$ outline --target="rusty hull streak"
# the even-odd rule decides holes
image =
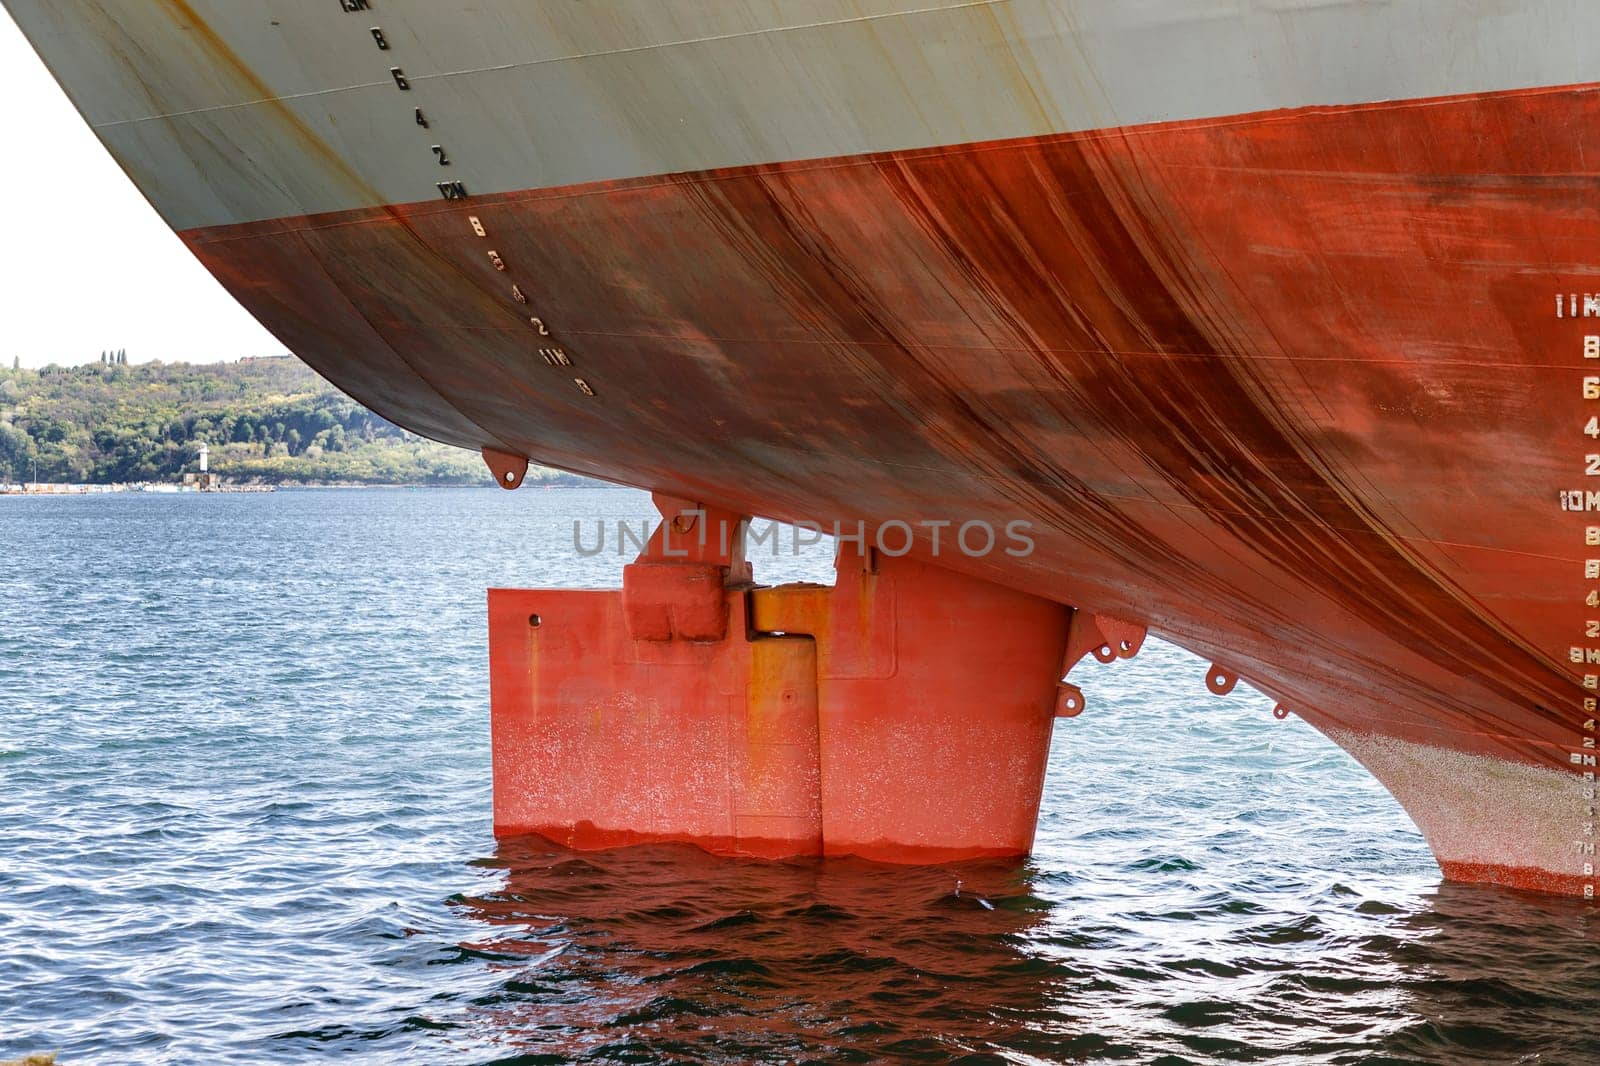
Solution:
[[[384,204],[383,197],[344,158],[319,137],[195,10],[186,0],[158,0],[169,18],[183,30],[194,34],[214,64],[212,68],[231,78],[248,90],[247,96],[269,111],[281,127],[290,133],[306,159],[314,163],[326,174],[351,190],[352,199],[374,205]]]
[[[1289,436],[1263,382],[1253,376],[1248,355],[1212,324],[1218,314],[1216,289],[1202,294],[1191,287],[1200,265],[1154,229],[1175,214],[1168,205],[1150,202],[1115,159],[1097,158],[1111,142],[1101,141],[1071,159],[1065,151],[1041,162],[1060,171],[1056,186],[1078,189],[1072,215],[1081,227],[1070,243],[1084,261],[1049,264],[1057,237],[1026,248],[1016,247],[1029,231],[1021,225],[997,226],[993,216],[1004,193],[945,201],[942,237],[950,257],[967,260],[973,278],[981,277],[991,300],[1003,301],[1021,336],[1069,336],[1085,320],[1066,321],[1063,314],[1080,303],[1077,292],[1019,305],[1018,297],[1094,278],[1093,264],[1116,264],[1116,291],[1091,294],[1118,308],[1125,320],[1099,317],[1099,328],[1072,346],[1104,351],[1103,370],[1081,365],[1066,379],[1081,382],[1074,400],[1101,410],[1120,436],[1196,508],[1217,518],[1241,542],[1255,546],[1276,571],[1311,575],[1325,593],[1356,598],[1362,615],[1399,644],[1436,632],[1452,634],[1451,644],[1428,642],[1427,654],[1446,669],[1470,671],[1514,703],[1530,695],[1563,706],[1582,694],[1572,679],[1552,677],[1544,655],[1487,618],[1460,588],[1401,549],[1401,540],[1306,454],[1304,442]],[[1130,365],[1115,357],[1123,344],[1228,356],[1218,361]],[[929,198],[909,189],[900,196],[909,211],[924,211]],[[1375,534],[1365,548],[1352,545],[1349,529]],[[1042,184],[1029,192],[1048,200],[1053,186]],[[1480,713],[1470,705],[1451,708],[1469,719]],[[1137,540],[1160,552],[1171,549],[1145,536]],[[1040,349],[1037,358],[1051,364],[1060,356]],[[1229,320],[1241,320],[1246,312],[1223,308]],[[1086,205],[1083,197],[1098,194],[1101,202]],[[950,218],[970,207],[957,224]]]
[[[1495,239],[1460,220],[1476,205],[1516,214],[1524,230],[1599,230],[1560,190],[1589,144],[1530,147],[1476,136],[1478,128],[1596,117],[1596,93],[1586,89],[1303,112],[617,182],[202,230],[184,236],[209,267],[310,362],[397,422],[430,425],[427,398],[397,404],[384,382],[299,322],[346,298],[485,435],[450,443],[503,448],[570,469],[790,520],[1025,516],[1043,529],[1034,559],[949,560],[974,574],[1132,618],[1217,659],[1324,726],[1383,730],[1548,766],[1573,723],[1578,678],[1545,648],[1532,589],[1564,572],[1571,546],[1531,516],[1548,504],[1549,432],[1516,411],[1548,411],[1531,390],[1554,362],[1540,317],[1563,278],[1500,272],[1493,318],[1476,306]],[[505,287],[460,221],[467,210],[484,218],[507,261],[601,395],[585,401],[537,361],[530,335],[506,327]],[[1523,502],[1503,527],[1482,528],[1469,570],[1451,502],[1417,494],[1413,472],[1444,473],[1440,494],[1459,482],[1466,448],[1486,490]],[[1450,257],[1427,265],[1452,316],[1422,313],[1393,279],[1420,268],[1402,249],[1419,224],[1444,235]],[[1397,248],[1364,264],[1344,253],[1327,217],[1361,218],[1368,248]],[[1499,365],[1456,366],[1426,354],[1471,345],[1500,355]],[[1509,152],[1549,180],[1509,188],[1477,177],[1508,172]],[[1451,367],[1442,398],[1421,401],[1434,364]],[[289,265],[327,264],[331,282],[312,282]]]

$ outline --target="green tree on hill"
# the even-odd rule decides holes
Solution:
[[[199,443],[209,445],[211,470],[235,481],[391,484],[489,484],[491,479],[477,455],[413,436],[348,399],[294,358],[257,359],[225,364],[128,364],[120,350],[114,360],[74,367],[0,368],[0,480],[31,481],[36,461],[41,481],[99,483],[175,480],[195,469]]]

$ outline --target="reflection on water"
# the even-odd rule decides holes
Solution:
[[[858,1061],[889,1055],[943,1061],[1002,1045],[1048,1052],[1055,1040],[1033,1030],[1051,994],[1053,967],[1039,963],[1028,948],[1027,934],[1041,925],[1047,905],[1030,891],[1028,870],[1017,863],[979,863],[941,868],[897,868],[852,861],[730,862],[681,846],[652,846],[578,855],[525,839],[504,844],[493,863],[507,870],[503,891],[460,899],[460,907],[487,926],[484,937],[464,945],[507,973],[502,998],[479,1008],[508,1048],[530,1054],[739,1062],[752,1059]]]
[[[847,860],[774,863],[721,861],[684,846],[653,846],[580,854],[527,838],[505,842],[483,866],[503,871],[503,889],[451,901],[483,931],[460,947],[497,976],[498,990],[474,1004],[467,1028],[492,1040],[509,1061],[909,1061],[932,1062],[1222,1061],[1415,1062],[1600,1061],[1594,1014],[1600,1000],[1595,912],[1579,903],[1474,887],[1442,886],[1402,910],[1335,885],[1323,913],[1283,915],[1224,891],[1190,891],[1184,909],[1167,909],[1159,893],[1143,911],[1105,909],[1098,919],[1069,925],[1063,916],[1095,901],[1055,902],[1041,893],[1036,863],[989,862],[934,868],[899,868]]]
[[[1368,947],[1374,953],[1390,951],[1404,977],[1409,1016],[1385,1044],[1385,1050],[1396,1057],[1433,1062],[1501,1062],[1600,1063],[1600,912],[1583,902],[1475,886],[1441,884],[1427,894],[1424,906],[1400,918],[1392,942],[1377,936]]]

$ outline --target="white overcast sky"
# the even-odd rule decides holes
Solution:
[[[280,354],[286,349],[249,316],[188,253],[92,134],[4,10],[0,6],[0,100],[5,101],[6,153],[12,190],[0,239],[0,359],[7,368],[18,355],[24,366],[95,361],[103,349],[126,348],[130,362],[231,360],[245,355]]]

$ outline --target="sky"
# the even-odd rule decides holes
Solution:
[[[16,187],[0,239],[0,364],[9,367],[17,356],[24,366],[94,362],[105,349],[126,349],[129,361],[208,362],[283,353],[286,348],[251,318],[191,256],[99,143],[5,11],[0,6],[0,100],[5,100],[6,151]]]

